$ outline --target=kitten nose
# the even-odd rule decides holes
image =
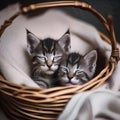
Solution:
[[[52,61],[50,60],[47,61],[47,66],[50,67],[52,66]]]
[[[71,79],[75,76],[74,75],[73,73],[69,73],[68,76],[69,79]]]

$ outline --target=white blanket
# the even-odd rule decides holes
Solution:
[[[69,102],[62,114],[59,116],[58,120],[120,120],[120,92],[114,92],[110,90],[94,90],[96,91],[83,92],[76,95],[72,97],[72,98]]]

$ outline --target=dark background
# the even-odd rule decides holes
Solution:
[[[106,17],[107,17],[109,13],[110,14],[113,16],[113,20],[114,24],[116,37],[118,42],[120,42],[120,11],[119,13],[120,9],[120,0],[79,0],[85,2],[86,2],[90,4],[99,11],[102,15]],[[93,24],[94,25],[99,29],[104,32],[106,33],[104,28],[98,20],[99,19],[96,19],[93,15],[88,12],[85,11],[78,8],[70,7],[61,7],[63,8],[59,8],[61,9],[73,16],[86,21]],[[32,3],[42,2],[55,1],[57,0],[0,0],[0,10],[4,9],[6,7],[11,4],[18,2],[19,2],[21,7],[28,5]]]

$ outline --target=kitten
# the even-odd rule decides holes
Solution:
[[[58,40],[50,39],[52,38],[47,38],[43,40],[40,39],[35,36],[34,34],[27,30],[27,47],[29,54],[32,58],[33,65],[32,72],[32,77],[33,79],[40,87],[47,88],[54,86],[56,83],[54,76],[56,71],[57,71],[62,60],[66,54],[68,51],[69,53],[70,45],[70,35],[69,30]]]
[[[97,52],[96,50],[92,50],[92,51],[83,56],[78,53],[73,52],[73,53],[68,54],[67,56],[61,64],[59,69],[58,72],[58,78],[62,86],[63,85],[81,85],[87,82],[94,76],[96,68],[97,56]]]

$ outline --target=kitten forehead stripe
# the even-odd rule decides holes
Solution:
[[[72,53],[68,55],[68,62],[73,65],[77,64],[77,62],[78,64],[81,58],[81,56],[77,53]]]
[[[42,45],[43,49],[47,52],[51,52],[50,53],[54,51],[55,47],[55,43],[56,41],[52,39],[48,38],[48,39],[43,40],[45,41],[41,41],[44,43],[42,44],[43,46]]]

